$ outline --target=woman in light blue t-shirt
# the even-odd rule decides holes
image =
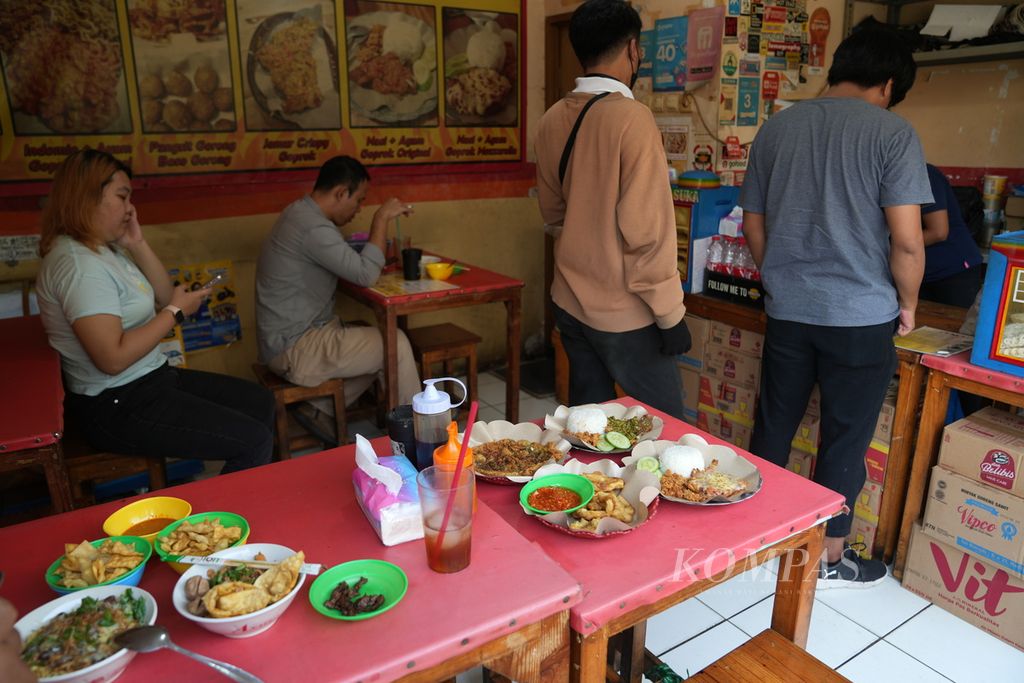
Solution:
[[[274,404],[271,392],[254,383],[223,375],[171,367],[157,346],[177,324],[196,312],[210,291],[173,285],[166,269],[146,241],[131,201],[131,170],[106,152],[87,149],[68,156],[56,172],[48,202],[43,214],[40,250],[43,260],[36,286],[40,310],[50,343],[61,355],[66,390],[65,413],[93,447],[103,451],[136,455],[227,460],[222,472],[235,471],[270,462],[273,443]]]

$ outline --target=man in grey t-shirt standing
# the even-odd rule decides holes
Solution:
[[[917,73],[911,53],[892,32],[880,27],[866,27],[856,31],[838,47],[828,77],[829,88],[820,98],[797,104],[769,119],[756,136],[741,194],[746,239],[762,273],[768,318],[759,406],[751,447],[753,453],[785,467],[793,438],[816,381],[821,391],[821,439],[814,480],[844,495],[851,510],[866,478],[864,459],[885,393],[897,365],[892,335],[911,332],[924,265],[924,248],[920,224],[920,205],[933,201],[920,143],[910,124],[887,110],[904,98]],[[852,527],[850,514],[830,519],[826,531],[826,555],[819,581],[819,588],[872,585],[885,578],[884,563],[864,560],[843,542]]]
[[[335,293],[339,277],[364,287],[376,283],[384,263],[388,224],[399,216],[412,214],[412,206],[391,197],[376,211],[372,219],[368,242],[360,254],[347,244],[338,229],[352,220],[358,213],[368,191],[370,175],[360,162],[348,156],[336,156],[323,164],[312,192],[289,205],[281,214],[261,250],[256,273],[256,313],[260,360],[276,373],[296,384],[312,387],[334,377],[346,378],[345,399],[349,404],[368,388],[383,367],[384,353],[381,332],[375,327],[342,325],[334,312]],[[398,379],[400,400],[407,403],[419,389],[419,377],[411,347],[403,332],[398,335]],[[316,422],[316,414],[305,416]]]

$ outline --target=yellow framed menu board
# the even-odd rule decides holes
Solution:
[[[86,146],[107,150],[130,163],[137,175],[158,176],[312,169],[334,155],[348,154],[372,166],[514,161],[522,160],[523,40],[521,0],[445,0],[441,2],[390,2],[371,0],[51,0],[7,3],[0,17],[0,136],[0,184],[48,179],[66,154]]]

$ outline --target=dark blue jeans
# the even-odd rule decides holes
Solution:
[[[844,496],[851,511],[866,479],[865,455],[871,440],[888,385],[896,370],[897,360],[893,339],[896,327],[894,322],[862,327],[825,327],[768,318],[758,408],[750,451],[784,468],[787,464],[792,440],[803,416],[814,384],[818,383],[821,396],[821,440],[814,472],[816,482]],[[847,537],[852,521],[849,514],[833,518],[827,523],[826,536]]]
[[[675,418],[683,420],[683,401],[681,379],[675,358],[661,353],[661,336],[656,325],[620,333],[598,331],[584,324],[557,306],[553,306],[556,321],[569,362],[569,399],[572,406],[616,399],[615,386],[617,382],[626,394]]]
[[[94,397],[68,393],[65,402],[67,417],[81,429],[90,445],[100,451],[154,457],[196,458],[206,460],[227,460],[221,473],[228,473],[269,463],[273,455],[274,401],[271,392],[257,384],[230,376],[165,366],[125,385],[108,389]]]

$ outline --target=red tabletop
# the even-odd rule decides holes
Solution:
[[[53,444],[63,430],[63,389],[59,354],[50,347],[39,316],[26,316],[0,320],[0,376],[2,383],[0,394],[0,454]]]
[[[763,478],[762,490],[739,504],[713,507],[699,507],[661,500],[655,517],[633,532],[611,538],[596,540],[570,536],[549,528],[522,513],[517,499],[519,488],[484,484],[478,488],[482,499],[568,571],[583,586],[584,600],[569,611],[572,630],[587,636],[617,616],[678,591],[695,582],[712,576],[763,548],[816,525],[840,511],[844,504],[843,496],[741,450],[736,450],[759,467]],[[649,407],[649,411],[666,421],[661,439],[675,440],[687,433],[698,433],[710,442],[736,447]],[[588,462],[599,458],[574,449],[572,456]],[[626,405],[639,404],[635,399],[625,398],[616,401]]]
[[[330,566],[353,559],[378,558],[400,565],[409,577],[408,594],[393,610],[359,623],[332,620],[318,614],[309,603],[307,594],[312,576],[277,624],[263,634],[238,641],[215,635],[178,615],[171,601],[172,588],[179,575],[153,557],[139,586],[156,596],[159,606],[158,623],[167,627],[174,641],[186,648],[233,663],[268,681],[386,681],[420,671],[565,609],[580,600],[579,584],[485,505],[479,505],[474,523],[471,567],[447,576],[428,569],[422,540],[387,548],[381,544],[355,501],[352,482],[353,445],[318,454],[159,491],[188,500],[195,511],[228,510],[244,515],[252,527],[250,542],[273,542],[304,550],[308,561]],[[64,543],[102,537],[101,524],[124,500],[0,529],[1,566],[7,577],[0,591],[23,614],[56,597],[42,579],[47,566],[59,555]],[[225,680],[209,668],[168,651],[139,655],[124,673],[122,682],[176,679],[189,682]],[[386,438],[373,442],[379,452],[386,447]]]
[[[1016,376],[983,367],[970,363],[971,349],[951,356],[945,357],[934,355],[923,355],[921,363],[927,367],[936,369],[949,374],[1013,392],[1024,393],[1024,377]]]
[[[478,266],[466,264],[460,261],[455,261],[469,269],[452,276],[445,282],[457,286],[457,289],[451,289],[394,296],[386,296],[371,288],[364,288],[339,278],[339,289],[363,299],[383,305],[398,305],[420,300],[442,298],[455,295],[470,295],[504,289],[524,287],[524,282]],[[443,256],[442,261],[448,262],[454,260]],[[423,277],[427,277],[424,272]]]

